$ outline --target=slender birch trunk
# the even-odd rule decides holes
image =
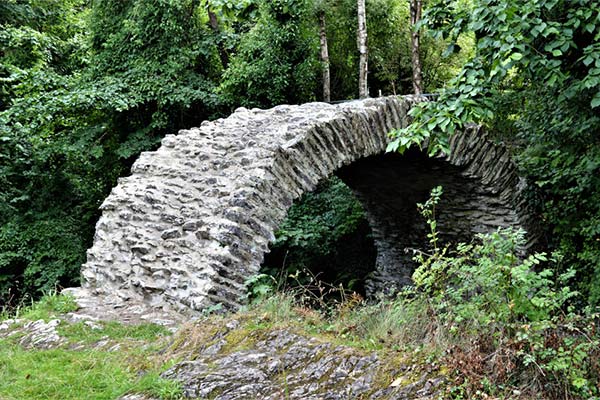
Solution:
[[[330,81],[330,70],[328,48],[327,38],[326,31],[326,27],[325,12],[321,10],[319,14],[320,34],[320,41],[321,59],[323,66],[322,78],[323,80],[323,100],[327,102],[331,102]]]
[[[421,19],[422,11],[422,0],[410,0],[411,37],[412,74],[413,86],[414,93],[418,95],[422,93],[422,71],[420,55],[420,33],[416,26]]]
[[[358,10],[358,20],[357,41],[360,59],[359,60],[359,98],[364,98],[368,97],[367,77],[368,71],[368,58],[367,35],[366,17],[365,0],[357,0]]]
[[[227,69],[229,62],[229,56],[223,44],[222,40],[219,39],[217,46],[219,55],[223,69],[223,70]],[[211,29],[212,29],[214,33],[218,35],[220,33],[218,21],[216,14],[208,7],[209,25]]]

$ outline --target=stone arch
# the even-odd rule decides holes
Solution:
[[[237,308],[245,295],[245,280],[257,272],[274,232],[294,200],[307,191],[312,191],[318,182],[357,160],[383,153],[388,143],[388,131],[407,125],[407,112],[421,98],[405,96],[362,100],[340,104],[312,103],[296,106],[283,105],[267,110],[241,108],[227,118],[204,123],[199,127],[166,136],[157,152],[144,152],[133,166],[131,175],[121,179],[101,207],[102,215],[97,224],[93,246],[88,250],[87,261],[82,268],[83,285],[97,294],[130,299],[155,307],[189,313],[219,303],[228,308]],[[451,143],[452,153],[444,161],[460,169],[460,174],[480,182],[489,201],[506,211],[500,219],[491,216],[487,224],[485,214],[480,220],[484,230],[504,225],[530,227],[521,193],[523,186],[505,149],[487,140],[477,128],[471,128],[453,137]],[[380,229],[379,248],[383,253],[389,245]],[[373,227],[378,227],[376,213],[371,211]]]

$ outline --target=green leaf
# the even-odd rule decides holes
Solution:
[[[591,102],[591,107],[594,108],[599,107],[600,105],[600,92],[598,92],[594,97]]]
[[[594,58],[590,55],[589,55],[583,59],[583,63],[585,66],[589,66],[593,61],[594,63]]]

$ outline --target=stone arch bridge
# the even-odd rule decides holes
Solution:
[[[376,266],[367,283],[367,290],[371,293],[393,285],[406,284],[410,278],[410,258],[402,249],[426,242],[423,224],[416,214],[415,202],[424,200],[433,186],[442,184],[445,192],[439,213],[439,229],[446,238],[467,240],[474,233],[494,230],[501,226],[531,227],[522,193],[523,186],[505,149],[487,140],[476,127],[452,137],[450,156],[431,159],[416,151],[404,155],[384,154],[390,130],[406,126],[408,110],[423,98],[405,96],[370,99],[339,104],[312,103],[296,106],[283,105],[267,110],[240,108],[227,118],[204,123],[199,127],[166,136],[157,151],[143,153],[135,163],[130,176],[122,178],[102,205],[93,245],[82,268],[83,287],[97,295],[115,296],[165,310],[175,310],[189,315],[217,303],[235,309],[243,300],[246,289],[244,282],[258,271],[275,231],[295,199],[316,187],[319,182],[335,173],[353,189],[366,208],[377,253]]]

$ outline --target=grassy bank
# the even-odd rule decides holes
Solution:
[[[12,316],[5,314],[0,320],[0,325],[5,324],[4,332],[0,329],[0,399],[115,399],[127,393],[143,392],[164,399],[177,399],[181,393],[177,384],[158,377],[166,367],[157,353],[172,334],[166,328],[151,324],[129,326],[114,322],[70,322],[65,314],[78,308],[71,297],[51,295],[28,307],[22,307]],[[28,339],[35,330],[31,325],[36,321],[50,322],[58,320],[55,331],[60,338],[59,342],[46,344]],[[43,338],[44,332],[37,337]]]

